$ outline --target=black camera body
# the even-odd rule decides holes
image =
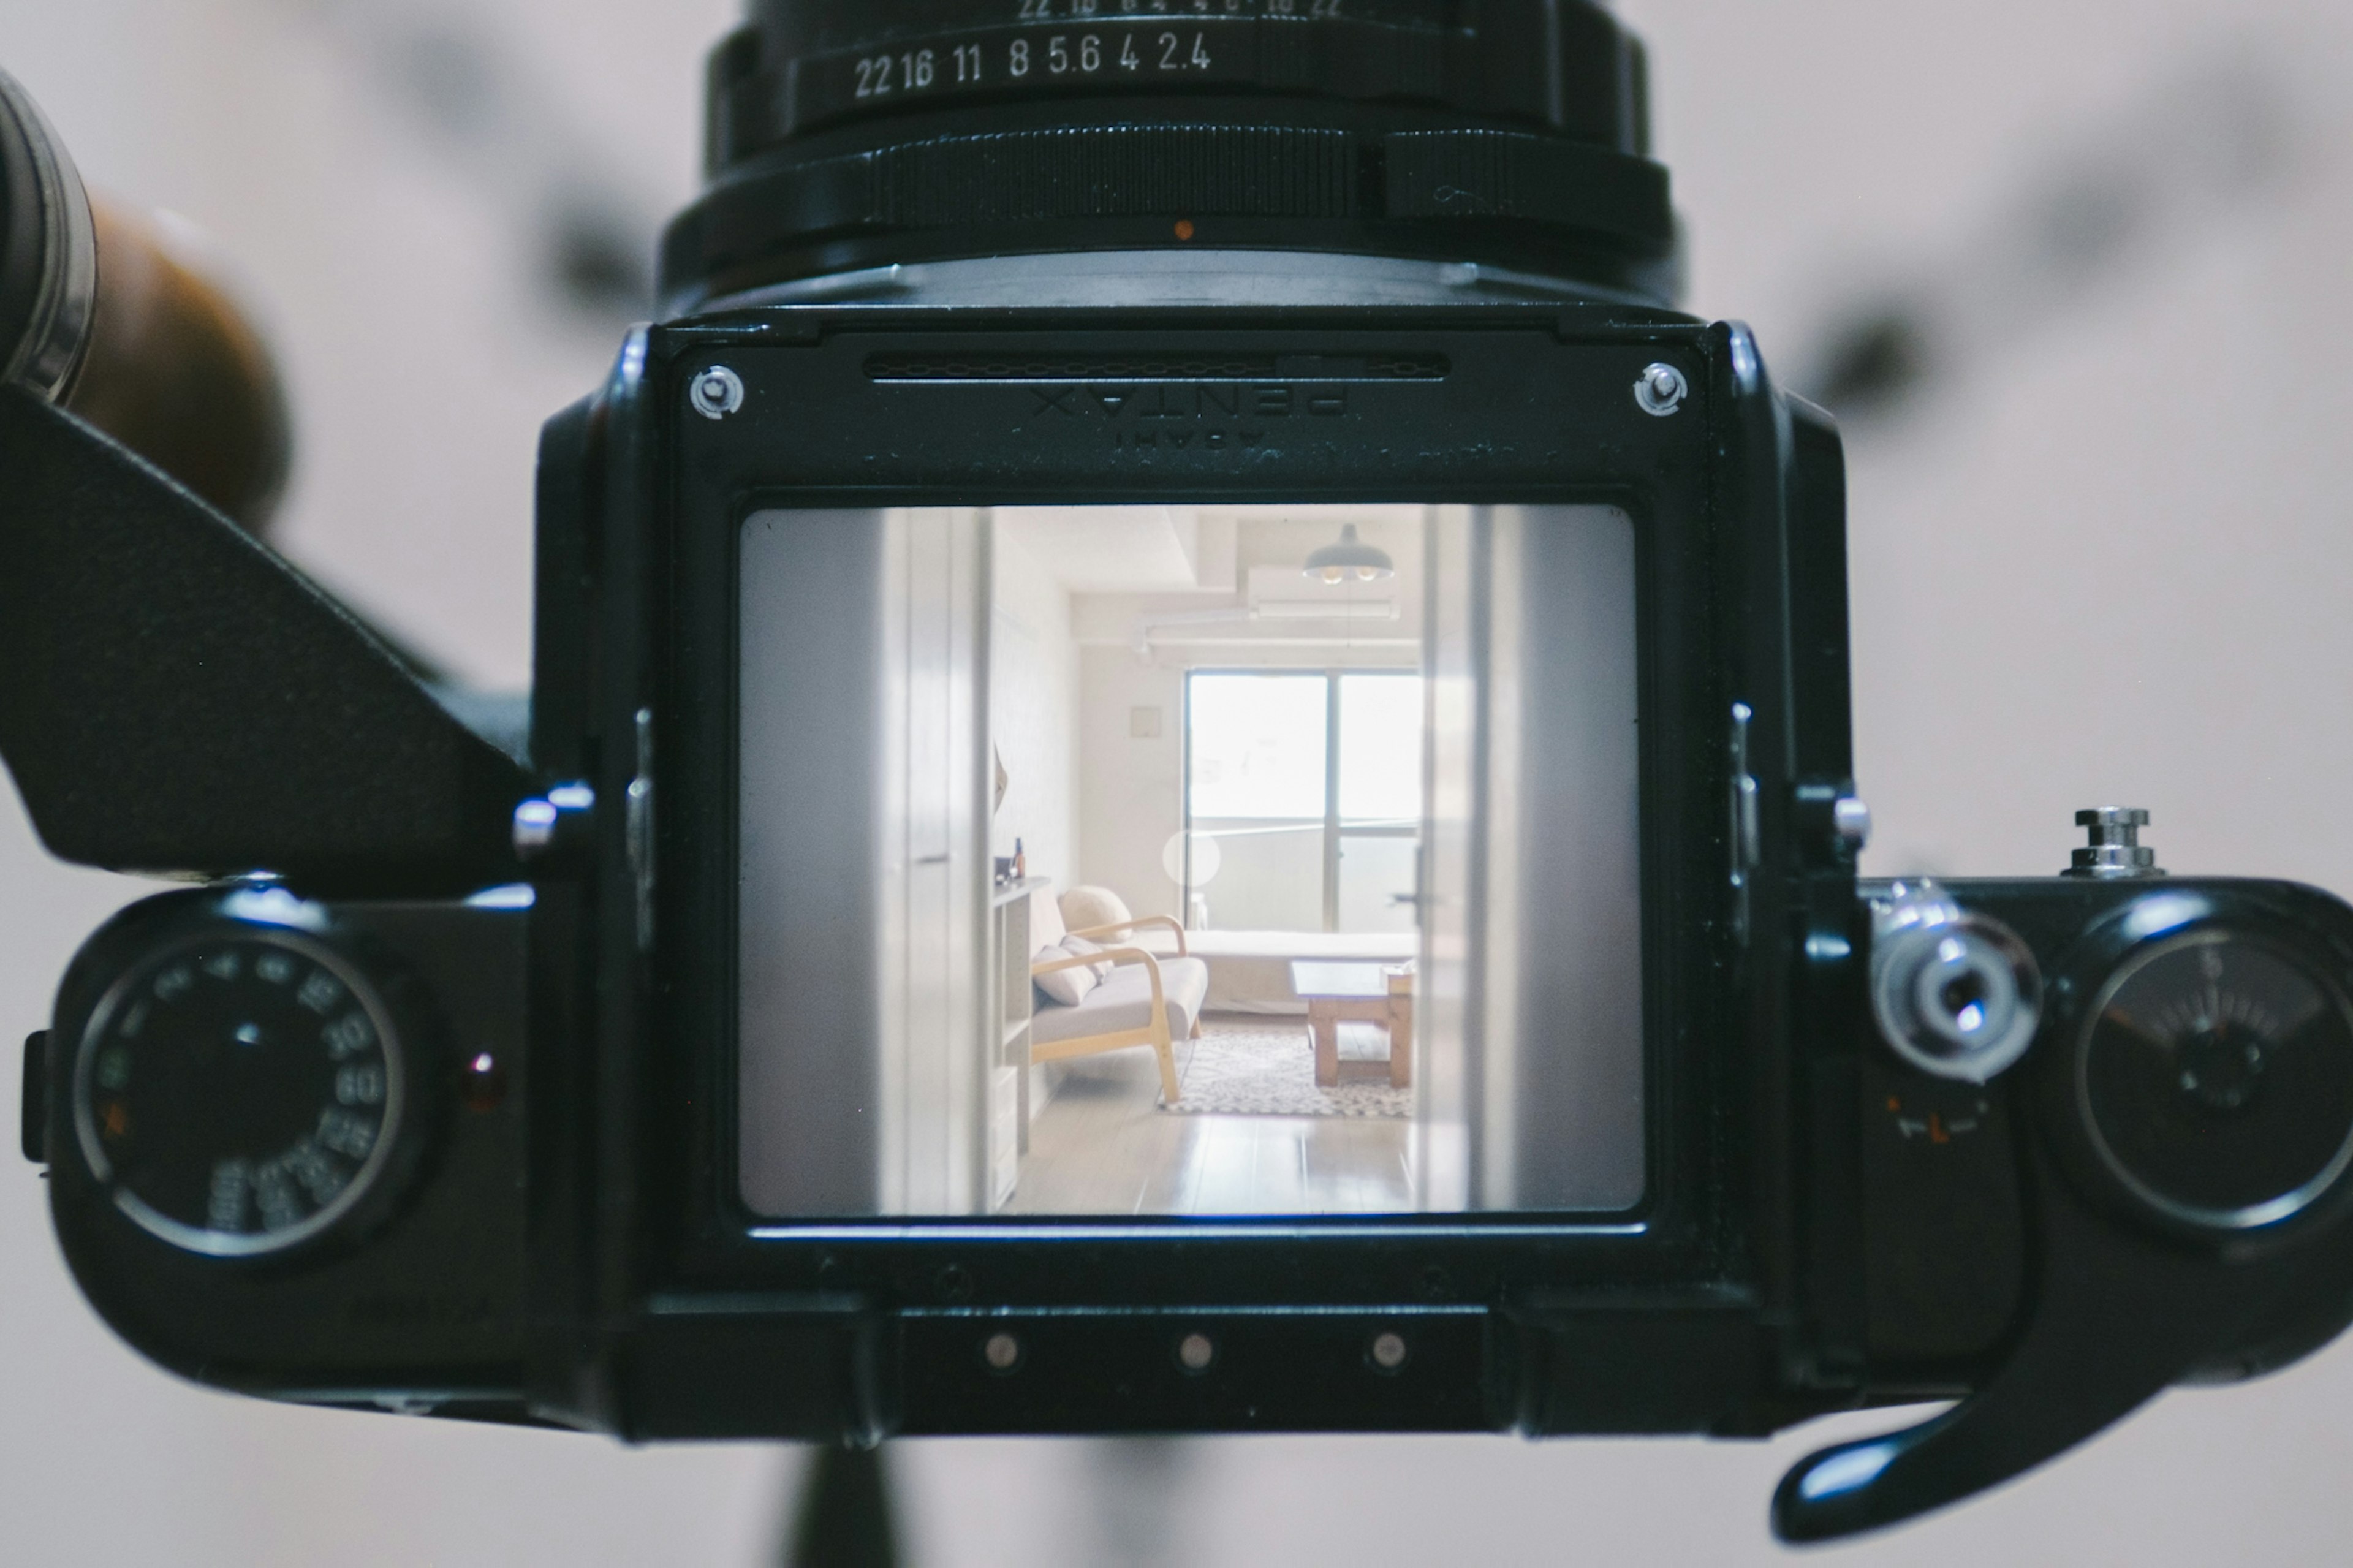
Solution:
[[[940,124],[860,117],[878,83],[1098,58],[1174,28],[1059,0],[1014,18],[937,5],[938,37],[782,5],[719,56],[720,140],[768,137],[672,235],[670,319],[634,334],[604,391],[550,423],[541,452],[536,675],[523,759],[470,731],[288,569],[97,436],[29,395],[0,391],[0,458],[26,478],[0,548],[0,655],[43,676],[0,702],[0,742],[46,841],[69,858],[217,878],[127,910],[83,951],[27,1063],[27,1152],[48,1163],[58,1237],[92,1303],[143,1353],[194,1378],[273,1398],[668,1437],[874,1440],[897,1434],[1418,1431],[1762,1436],[1836,1409],[1957,1398],[1924,1427],[1815,1456],[1784,1484],[1776,1527],[1814,1540],[1894,1522],[2039,1464],[2177,1382],[2242,1377],[2301,1356],[2353,1321],[2353,909],[2308,888],[2163,877],[2124,812],[2095,813],[2075,876],[1946,884],[1858,881],[1841,451],[1830,417],[1772,385],[1752,337],[1649,300],[1672,237],[1608,205],[1641,203],[1639,52],[1599,14],[1565,3],[1466,21],[1448,7],[1229,6],[1169,47],[1218,63],[1253,27],[1258,88],[1326,47],[1325,99],[1241,145],[1262,100],[1007,100],[997,147],[948,146]],[[1582,724],[1572,632],[1593,557],[1556,547],[1593,514],[1622,521],[1639,826],[1628,1007],[1625,1197],[1548,1177],[1546,1128],[1583,1128],[1539,1074],[1511,1119],[1522,1198],[1353,1214],[1018,1215],[993,1202],[845,1201],[797,1209],[754,1198],[762,1059],[824,1047],[763,1043],[752,837],[793,819],[779,943],[865,962],[875,775],[864,664],[776,655],[798,627],[863,637],[866,575],[812,553],[753,592],[752,531],[892,550],[881,519],[944,509],[1282,506],[1430,508],[1430,561],[1460,550],[1473,780],[1532,805],[1478,808],[1466,881],[1421,886],[1430,1006],[1460,977],[1466,1028],[1567,1053],[1594,979],[1505,873],[1563,873],[1587,765],[1547,738]],[[1481,126],[1450,147],[1440,109],[1386,102],[1425,18],[1449,70],[1497,57],[1533,17],[1556,64],[1546,135]],[[1300,164],[1285,137],[1366,142],[1326,226],[1265,172]],[[864,1109],[804,1064],[786,1098],[813,1141]],[[746,759],[780,712],[793,721],[761,784]],[[1619,144],[1578,138],[1562,83]],[[965,212],[959,168],[1006,211]],[[1476,961],[1448,955],[1450,898]]]

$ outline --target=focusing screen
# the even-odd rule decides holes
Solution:
[[[1607,507],[1255,506],[765,510],[744,521],[740,537],[739,1143],[743,1198],[762,1216],[1364,1215],[1493,1210],[1622,1211],[1642,1197],[1644,1092],[1635,528]]]

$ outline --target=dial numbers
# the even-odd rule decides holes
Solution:
[[[2307,1207],[2353,1163],[2353,1016],[2336,985],[2283,951],[2232,932],[2209,931],[2175,939],[2125,964],[2104,986],[2077,1054],[2078,1097],[2104,1163],[2143,1201],[2176,1219],[2211,1227],[2241,1229],[2278,1222]]]
[[[301,933],[258,929],[224,932],[162,953],[120,983],[92,1019],[77,1064],[74,1108],[87,1162],[126,1215],[173,1245],[220,1257],[278,1252],[322,1232],[352,1208],[379,1173],[400,1116],[404,1063],[380,999],[341,957]]]

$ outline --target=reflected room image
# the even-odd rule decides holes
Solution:
[[[761,1217],[1333,1215],[1478,1211],[1625,1211],[1645,1185],[1636,522],[1615,508],[1309,504],[757,511],[740,530],[739,1167],[743,1199]]]

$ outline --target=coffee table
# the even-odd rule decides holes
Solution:
[[[1403,1089],[1411,1083],[1414,965],[1385,965],[1376,963],[1335,963],[1298,960],[1291,963],[1293,993],[1308,1005],[1317,1085],[1334,1088],[1339,1083],[1339,1025],[1345,1021],[1385,1024],[1389,1043],[1388,1074],[1391,1086]]]

